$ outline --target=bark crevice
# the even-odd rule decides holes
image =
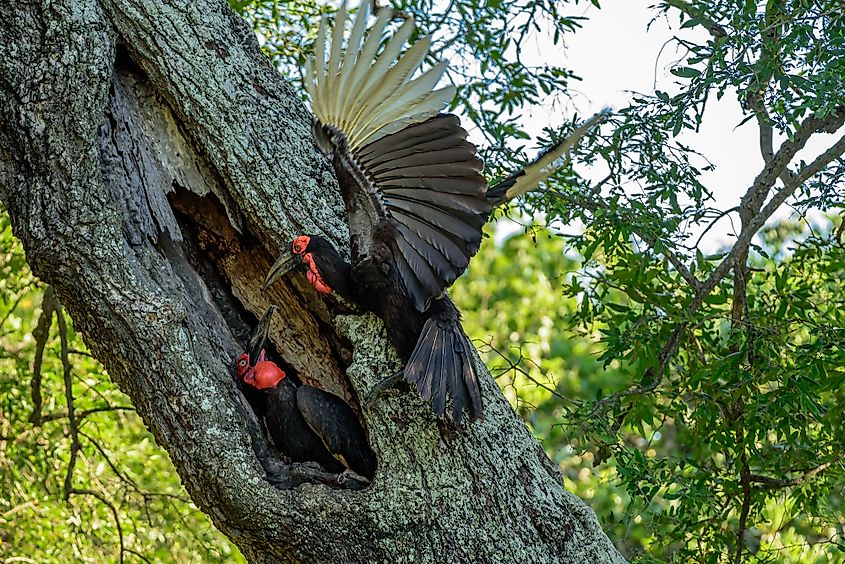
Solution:
[[[380,466],[373,484],[363,491],[325,486],[337,478],[305,465],[280,465],[231,375],[230,365],[256,315],[272,302],[283,308],[272,329],[273,347],[304,382],[313,383],[352,400],[400,365],[380,323],[370,316],[349,315],[347,306],[319,298],[301,274],[292,274],[266,294],[258,290],[274,255],[298,233],[321,233],[340,249],[348,249],[348,233],[338,189],[330,167],[311,141],[309,114],[258,48],[250,30],[222,1],[58,0],[45,9],[31,2],[0,5],[0,192],[35,273],[53,286],[87,342],[169,453],[192,498],[252,561],[422,561],[613,562],[621,560],[590,509],[563,489],[561,476],[499,392],[486,370],[480,371],[487,415],[460,432],[439,421],[415,394],[390,391],[362,415]],[[115,45],[125,45],[131,65]]]

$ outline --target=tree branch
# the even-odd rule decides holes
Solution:
[[[73,475],[78,453],[81,447],[77,422],[75,414],[72,377],[72,369],[68,357],[67,327],[61,306],[57,301],[56,312],[61,348],[61,359],[63,367],[63,377],[70,435],[70,455],[64,483],[64,500],[68,501],[73,489],[72,485]]]
[[[661,252],[692,289],[698,289],[701,283],[691,272],[677,254],[665,245],[663,245]],[[551,192],[561,199],[589,210],[594,213],[600,209],[606,211],[610,211],[611,207],[602,201],[584,196],[569,194],[555,190]],[[639,229],[635,226],[632,231],[649,246],[653,251],[657,243],[657,238]]]
[[[754,113],[758,125],[759,133],[760,152],[765,164],[770,164],[774,159],[773,137],[774,137],[771,119],[762,98],[763,94],[761,90],[750,94],[747,99],[749,106]],[[784,184],[791,181],[794,175],[786,164],[779,175],[779,177]]]
[[[45,290],[42,297],[42,310],[36,327],[33,333],[36,345],[33,368],[33,375],[30,385],[33,408],[28,420],[36,426],[42,423],[42,396],[41,389],[43,356],[49,334],[53,314],[59,306],[52,286],[48,286]]]
[[[93,490],[87,489],[72,488],[68,491],[68,495],[85,495],[94,497],[109,508],[113,516],[118,534],[119,542],[119,560],[120,564],[123,564],[124,560],[124,554],[126,551],[124,543],[124,538],[123,531],[118,512],[114,504],[111,502],[102,494]]]
[[[691,19],[698,19],[714,38],[718,39],[727,36],[727,32],[725,28],[707,16],[700,10],[683,0],[666,0],[666,5],[677,9],[684,13]]]
[[[118,411],[129,411],[134,412],[135,408],[131,406],[103,406],[80,411],[76,416],[76,419],[81,420],[95,413]],[[69,415],[67,411],[48,414],[41,417],[40,422],[44,423],[56,420],[67,418]]]
[[[779,489],[801,485],[823,472],[835,464],[845,459],[845,453],[840,453],[840,455],[831,460],[804,472],[798,476],[787,479],[782,479],[759,475],[754,474],[750,475],[750,482],[757,484],[757,489]]]
[[[190,500],[175,494],[156,492],[150,492],[142,490],[134,480],[120,471],[99,442],[83,431],[79,431],[79,435],[85,438],[92,445],[102,457],[106,463],[119,480],[131,487],[135,492],[144,498],[153,497],[163,497],[175,499],[184,503],[189,503]]]
[[[706,298],[727,273],[735,262],[737,256],[746,252],[755,234],[784,202],[806,181],[820,171],[836,157],[843,154],[845,150],[845,136],[844,136],[810,164],[806,166],[778,191],[759,213],[754,214],[752,219],[743,228],[730,252],[705,281],[701,285],[688,309],[690,313],[696,312]],[[835,124],[837,129],[845,123],[845,111],[841,111],[835,119],[822,120],[808,119],[800,129],[803,133],[799,139],[798,133],[794,142],[787,141],[774,157],[773,162],[782,162],[787,156],[791,158],[806,142],[810,135],[807,125],[812,120],[816,131],[826,130]],[[776,167],[768,165],[743,199],[743,203],[740,207],[756,205],[760,200],[750,195],[755,192],[761,192],[760,186],[769,181],[773,183],[776,176],[772,177],[772,172]]]
[[[845,152],[845,135],[840,140],[798,173],[757,213],[752,213],[751,218],[743,228],[731,250],[706,280],[698,284],[696,293],[686,310],[688,315],[695,313],[720,281],[724,278],[740,256],[746,253],[754,236],[768,219],[803,183],[820,171],[835,158]],[[622,398],[649,392],[655,389],[660,381],[669,359],[677,352],[681,335],[687,326],[687,321],[681,321],[675,328],[669,340],[658,355],[658,366],[645,370],[641,384],[603,398],[596,403],[595,412],[601,412]],[[801,134],[792,142],[785,142],[773,160],[781,161],[787,157],[791,158],[802,147],[813,131],[827,131],[831,128],[839,129],[845,122],[845,110],[824,120],[808,118],[800,128]],[[749,198],[750,194],[758,188],[761,182],[776,178],[771,177],[772,166],[770,164],[764,171],[743,199],[746,206],[759,205],[762,200]],[[740,214],[744,213],[741,205]]]

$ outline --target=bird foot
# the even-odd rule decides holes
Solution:
[[[388,389],[394,386],[404,380],[404,370],[400,370],[390,375],[382,380],[372,387],[365,397],[363,402],[365,410],[370,410],[375,401]]]

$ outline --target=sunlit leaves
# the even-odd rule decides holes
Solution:
[[[53,322],[43,357],[41,424],[30,421],[34,406],[31,392],[35,343],[32,335],[41,312],[43,286],[37,285],[25,262],[21,244],[13,238],[5,210],[0,210],[0,284],[3,300],[0,304],[0,555],[9,561],[68,562],[118,562],[119,536],[113,513],[101,499],[88,495],[72,495],[67,503],[63,499],[70,447],[64,385],[57,330]],[[94,491],[116,507],[127,551],[123,556],[128,562],[139,555],[151,561],[216,561],[241,558],[234,548],[190,502],[165,451],[159,447],[130,406],[129,399],[119,391],[71,328],[69,338],[75,404],[82,446],[71,481],[71,487]]]

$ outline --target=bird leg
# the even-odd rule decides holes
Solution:
[[[388,376],[373,386],[364,398],[364,408],[367,410],[371,409],[372,405],[378,397],[388,389],[393,387],[397,384],[404,380],[404,370],[400,370]]]

